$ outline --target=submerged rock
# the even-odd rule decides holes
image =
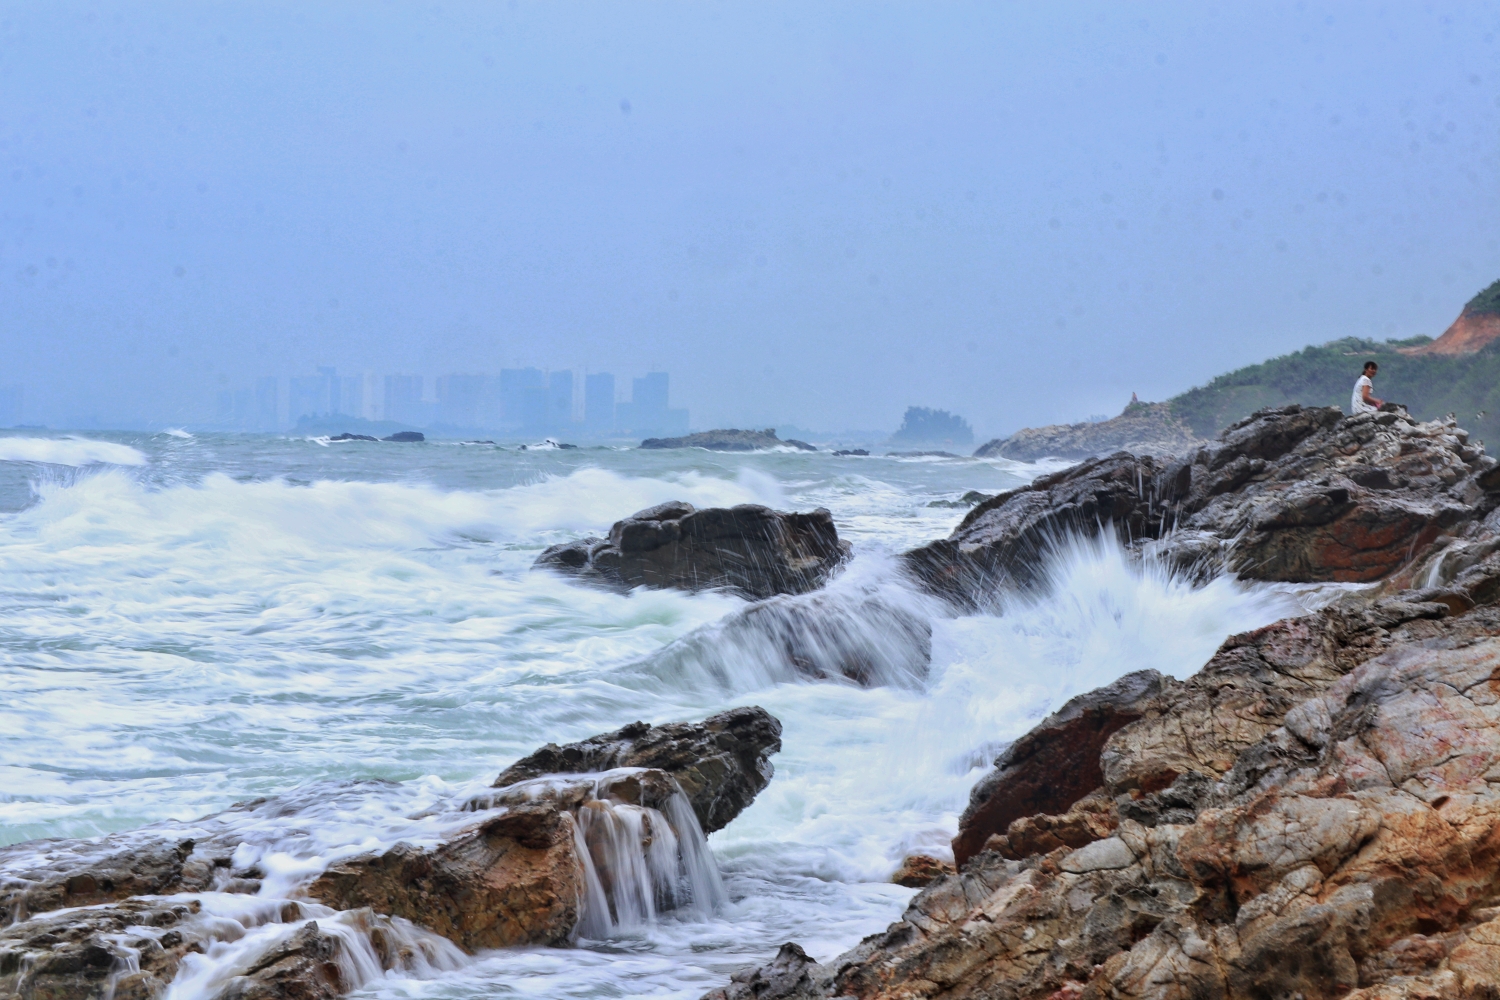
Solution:
[[[694,433],[679,437],[645,439],[639,447],[645,449],[701,448],[714,451],[754,451],[789,447],[804,451],[817,451],[816,447],[796,439],[780,440],[774,428],[759,430],[721,429]]]
[[[1280,581],[1370,582],[1384,578],[1425,557],[1440,535],[1472,529],[1500,505],[1500,478],[1495,461],[1467,443],[1467,434],[1450,422],[1418,423],[1394,412],[1344,418],[1339,409],[1290,406],[1262,411],[1224,430],[1216,442],[1176,461],[1121,453],[1081,464],[975,506],[950,537],[905,553],[907,569],[926,587],[967,608],[986,605],[999,590],[1032,587],[1042,582],[1050,551],[1071,535],[1093,536],[1112,528],[1136,547],[1191,575],[1210,576],[1227,567],[1245,578]]]
[[[758,705],[731,709],[696,723],[670,723],[654,727],[638,721],[620,729],[566,745],[548,744],[513,764],[498,776],[492,787],[503,788],[546,775],[600,772],[625,767],[655,768],[671,775],[679,783],[705,833],[715,832],[728,824],[766,787],[775,771],[768,757],[781,749],[781,723]]]
[[[821,586],[848,555],[848,545],[839,541],[831,513],[822,508],[806,513],[787,513],[756,505],[701,509],[680,501],[656,505],[613,524],[607,539],[588,538],[547,548],[533,565],[626,590],[639,586],[692,590],[727,589],[755,598],[808,592]]]

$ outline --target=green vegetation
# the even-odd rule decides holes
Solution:
[[[1466,304],[1465,311],[1474,314],[1500,314],[1500,278],[1480,292]]]
[[[1454,411],[1460,425],[1477,438],[1500,446],[1500,341],[1492,342],[1476,354],[1452,356],[1399,354],[1396,348],[1428,342],[1427,337],[1381,342],[1350,337],[1285,355],[1220,376],[1169,400],[1172,410],[1201,436],[1210,437],[1227,425],[1263,407],[1295,403],[1339,406],[1348,413],[1352,388],[1365,360],[1374,360],[1381,366],[1374,385],[1377,397],[1406,405],[1413,416],[1426,421]],[[1470,305],[1494,299],[1494,311],[1500,311],[1500,281],[1477,296]]]

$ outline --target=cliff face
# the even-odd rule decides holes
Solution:
[[[1415,356],[1428,355],[1459,355],[1476,353],[1486,345],[1500,338],[1500,312],[1472,312],[1467,308],[1459,317],[1439,338],[1424,345],[1399,349],[1401,353]]]
[[[1168,403],[1132,403],[1117,417],[1104,421],[1026,428],[1007,438],[993,440],[983,445],[974,453],[975,457],[995,457],[1023,461],[1033,461],[1044,458],[1080,459],[1111,454],[1119,451],[1162,456],[1172,456],[1184,453],[1204,443],[1183,421],[1173,415]]]

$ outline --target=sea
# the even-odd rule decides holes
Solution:
[[[431,440],[417,445],[175,430],[159,433],[7,432],[0,448],[0,846],[40,838],[87,838],[143,827],[191,832],[233,804],[268,796],[285,808],[240,811],[231,821],[238,863],[257,863],[267,874],[259,897],[203,894],[204,911],[266,934],[285,934],[275,903],[332,860],[402,841],[437,842],[432,818],[486,786],[507,765],[545,743],[576,740],[633,722],[694,720],[736,705],[762,705],[785,727],[772,781],[744,813],[705,842],[710,886],[690,905],[600,924],[571,946],[508,949],[468,956],[429,941],[421,959],[390,972],[363,964],[354,996],[389,998],[694,998],[793,940],[824,961],[898,919],[914,892],[889,881],[907,853],[945,854],[970,790],[1003,747],[1069,698],[1145,667],[1181,678],[1197,672],[1226,636],[1305,611],[1328,597],[1323,591],[1218,578],[1198,586],[1129,557],[1116,538],[1058,540],[1041,591],[1001,598],[988,613],[961,615],[910,587],[895,554],[951,532],[967,510],[963,494],[1014,489],[1065,463],[772,451],[751,453],[503,446]],[[868,634],[879,641],[882,614],[918,615],[932,624],[931,666],[858,683],[801,676],[763,643],[716,640],[749,603],[729,594],[598,590],[530,567],[545,546],[606,531],[615,520],[669,499],[710,507],[754,502],[785,510],[829,509],[853,556],[820,599],[869,617]],[[167,994],[170,1000],[209,1000],[246,954],[227,945],[196,957]]]

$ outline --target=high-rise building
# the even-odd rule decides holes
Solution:
[[[423,377],[419,375],[388,375],[384,381],[384,419],[397,422],[412,424],[425,424],[423,401]]]
[[[599,435],[613,431],[615,419],[615,380],[613,375],[608,373],[597,373],[585,376],[585,389],[584,424],[589,431]]]
[[[668,373],[656,372],[632,380],[632,401],[616,405],[616,430],[640,436],[669,436],[687,433],[689,422],[687,409],[671,409],[668,405]]]
[[[572,426],[573,420],[573,371],[554,371],[549,373],[548,390],[547,429],[551,431],[561,431]]]
[[[439,422],[455,427],[472,428],[481,426],[483,422],[481,415],[486,393],[486,386],[490,379],[482,375],[449,374],[438,379],[437,389]]]
[[[500,374],[499,392],[502,423],[508,425],[531,425],[533,421],[527,420],[528,394],[531,390],[542,389],[546,386],[545,372],[535,368],[503,369]]]
[[[0,385],[0,427],[13,427],[21,422],[21,387],[17,385]]]

